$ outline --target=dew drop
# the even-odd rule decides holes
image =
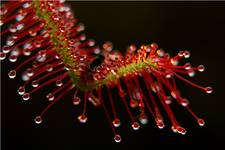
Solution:
[[[165,126],[162,120],[158,120],[157,123],[157,125],[159,129],[163,129]]]
[[[27,75],[27,72],[24,72],[21,77],[23,81],[27,81],[31,78]]]
[[[203,72],[205,69],[205,67],[203,65],[199,65],[197,68],[199,72]]]
[[[53,69],[52,65],[48,64],[47,66],[46,64],[46,71],[51,72]]]
[[[181,100],[180,104],[185,107],[188,106],[189,102],[187,99],[181,99]]]
[[[66,28],[62,26],[62,27],[59,28],[59,31],[63,33],[65,32]]]
[[[61,86],[63,85],[62,80],[60,79],[56,81],[56,86],[60,87]]]
[[[46,59],[46,55],[38,55],[36,58],[37,61],[40,62],[44,62]]]
[[[121,139],[122,140],[120,135],[116,134],[114,137],[115,142],[119,143],[120,141],[121,143]]]
[[[176,66],[177,64],[178,66],[178,60],[176,60],[172,58],[170,60],[171,64]]]
[[[16,28],[18,31],[22,29],[23,29],[24,25],[25,24],[20,24],[16,26]]]
[[[56,54],[55,57],[56,59],[60,59],[60,55]]]
[[[13,55],[9,56],[9,61],[12,62],[16,62],[17,60],[17,56],[16,55]]]
[[[177,132],[183,135],[187,134],[186,133],[186,130],[182,127],[178,126],[180,127],[177,127]]]
[[[188,51],[184,51],[183,54],[184,58],[189,58],[190,56],[190,52]]]
[[[72,101],[73,103],[73,105],[79,105],[81,101],[82,100],[78,97],[74,97]]]
[[[138,122],[134,122],[132,125],[133,130],[137,130],[141,127],[140,126]]]
[[[10,56],[19,56],[20,52],[20,50],[21,49],[15,48],[11,51]]]
[[[16,21],[18,21],[18,22],[24,19],[25,16],[21,14],[18,14],[16,17]]]
[[[36,124],[38,124],[42,123],[42,117],[41,116],[37,116],[37,118],[36,116],[34,120]]]
[[[25,93],[22,97],[24,101],[26,101],[30,99],[30,94],[29,93]]]
[[[30,36],[33,37],[37,35],[37,32],[31,31],[29,31]]]
[[[9,78],[11,78],[12,79],[16,77],[16,70],[11,70],[8,74]]]
[[[179,51],[178,56],[182,57],[183,55],[183,51]]]
[[[49,93],[46,97],[49,101],[53,101],[55,97],[54,96],[52,93]]]
[[[86,36],[87,35],[83,34],[81,35],[80,36],[80,40],[82,41],[86,40]]]
[[[22,5],[23,8],[27,8],[31,6],[31,3],[29,2],[27,2]]]
[[[19,95],[23,95],[25,92],[25,87],[24,86],[20,86],[18,89],[18,93]]]
[[[30,43],[25,43],[23,46],[24,49],[31,49],[32,47]]]
[[[0,20],[0,26],[2,26],[4,24],[2,20]]]
[[[170,78],[171,78],[173,74],[170,72],[165,72],[165,77],[169,79]]]
[[[88,119],[86,116],[87,115],[81,114],[83,115],[78,116],[78,119],[80,123],[86,123]]]
[[[38,41],[34,41],[33,44],[34,47],[39,48],[41,47],[41,42],[37,40]],[[44,55],[44,54],[43,53],[43,55]],[[42,55],[41,54],[41,56],[42,56]]]
[[[88,43],[89,46],[94,46],[95,45],[95,41],[93,40],[89,40]]]
[[[32,77],[34,74],[33,70],[30,68],[29,67],[26,71],[27,75],[30,77]]]
[[[210,93],[209,94],[213,92],[213,91],[212,87],[206,87],[205,89],[206,93]]]
[[[205,125],[205,121],[202,119],[198,119],[198,122],[199,126],[204,126]]]
[[[174,133],[177,133],[177,128],[173,126],[171,128]]]
[[[64,12],[64,9],[66,9],[62,6],[60,6],[58,10],[60,11],[58,12]],[[61,1],[63,0],[60,0],[61,4],[62,2]]]
[[[121,124],[120,120],[116,118],[117,119],[112,120],[114,121],[112,122],[114,127],[119,127]]]
[[[141,115],[139,118],[140,123],[144,125],[148,123],[148,117],[145,115]]]
[[[157,50],[157,52],[158,56],[163,57],[165,55],[165,51],[161,49]]]
[[[28,49],[23,49],[23,53],[25,56],[29,56],[31,53],[32,52]]]
[[[97,46],[94,50],[95,55],[96,54],[99,54],[101,52],[99,48]]]
[[[9,53],[10,51],[10,47],[6,45],[5,46],[4,45],[2,49],[3,53]]]
[[[0,52],[0,60],[4,60],[6,58],[6,54],[2,52]]]
[[[190,77],[194,77],[195,75],[195,71],[194,70],[190,70],[189,69],[188,74]]]
[[[186,63],[184,66],[185,69],[187,70],[191,69],[191,64],[190,63]]]
[[[15,33],[17,30],[18,29],[14,26],[11,26],[9,29],[9,30],[11,33]],[[7,45],[8,45],[8,44],[7,43]]]
[[[32,83],[33,88],[34,87],[38,87],[39,84],[37,80],[33,80]]]
[[[172,103],[172,98],[169,96],[167,96],[165,100],[165,103],[169,105],[170,104]]]

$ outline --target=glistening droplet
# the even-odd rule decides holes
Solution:
[[[42,121],[42,120],[41,116],[37,116],[34,120],[36,124],[40,124]]]
[[[11,70],[8,74],[9,78],[13,79],[14,78],[16,77],[16,71],[15,70]]]

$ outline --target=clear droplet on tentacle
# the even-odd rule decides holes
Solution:
[[[48,64],[47,66],[46,64],[46,71],[51,72],[53,69],[52,65]]]
[[[10,51],[10,47],[6,45],[5,46],[4,45],[2,49],[3,53],[9,53]]]
[[[187,106],[189,105],[189,101],[188,100],[184,98],[185,99],[181,99],[181,102],[180,102],[182,106],[186,107]]]
[[[212,87],[206,87],[205,89],[206,93],[212,93],[213,91]]]
[[[11,70],[8,74],[9,78],[11,78],[12,79],[16,77],[16,70]]]
[[[0,18],[0,27],[4,24],[2,20]]]
[[[31,52],[30,49],[23,49],[23,55],[28,56],[32,53]]]
[[[29,77],[26,71],[22,74],[22,76],[21,77],[23,81],[28,81],[30,79],[30,75]]]
[[[189,58],[190,56],[190,52],[188,51],[184,51],[183,54],[184,58]]]
[[[157,121],[157,125],[159,129],[163,129],[165,126],[163,121],[161,120],[157,120],[156,123]]]
[[[34,87],[38,87],[39,84],[37,80],[33,80],[32,83],[33,88]]]
[[[25,93],[22,97],[24,101],[26,101],[30,99],[30,94],[29,93]]]
[[[86,123],[88,119],[86,116],[87,115],[81,114],[83,115],[78,116],[78,119],[80,123]]]
[[[148,123],[148,119],[147,115],[140,115],[139,119],[140,123],[144,125]]]
[[[119,127],[121,124],[120,120],[116,118],[117,119],[112,120],[114,121],[112,122],[114,127]]]
[[[22,30],[24,26],[25,25],[21,23],[22,24],[18,24],[16,27],[17,31]]]
[[[199,72],[203,72],[205,69],[205,67],[203,65],[199,65],[197,68]]]
[[[121,139],[122,141],[120,134],[119,136],[118,134],[114,136],[115,143],[116,142],[118,143],[121,142]]]
[[[81,99],[79,97],[75,96],[72,101],[74,105],[79,105],[81,101]]]
[[[25,92],[25,87],[24,86],[20,86],[18,89],[18,93],[19,95],[23,95]]]
[[[27,75],[30,77],[32,77],[34,74],[33,70],[30,68],[29,67],[26,71]]]
[[[0,60],[4,60],[6,58],[6,54],[4,52],[0,52]]]
[[[54,96],[52,93],[49,93],[46,97],[49,101],[53,101],[55,97]]]
[[[172,103],[172,98],[169,96],[167,96],[165,100],[165,103],[169,105],[170,104]]]
[[[141,127],[140,126],[138,122],[134,122],[132,125],[133,130],[137,130]]]
[[[16,55],[13,55],[9,56],[9,61],[12,62],[16,62],[17,60],[17,56]]]
[[[186,130],[182,127],[178,126],[180,127],[177,127],[177,132],[183,135],[187,134],[186,133]]]
[[[16,27],[11,25],[9,28],[9,30],[11,33],[15,33],[17,30],[17,28]],[[8,45],[8,44],[7,43],[7,45]],[[10,46],[10,45],[9,44],[9,46]]]
[[[205,121],[202,119],[198,119],[198,122],[199,126],[204,126],[205,125]]]
[[[34,120],[36,124],[38,124],[42,123],[42,117],[41,116],[37,116]]]
[[[63,84],[61,79],[57,80],[56,80],[55,84],[56,82],[56,86],[60,87],[60,86],[64,85]]]

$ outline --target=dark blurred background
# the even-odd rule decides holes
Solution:
[[[206,68],[205,73],[198,73],[192,80],[204,86],[211,85],[214,89],[214,94],[208,95],[200,90],[180,82],[178,84],[184,96],[188,98],[194,111],[200,116],[205,119],[206,123],[205,127],[199,127],[191,116],[183,109],[177,105],[174,110],[175,114],[181,123],[187,130],[187,135],[183,136],[172,133],[170,129],[169,125],[163,130],[157,129],[153,121],[146,125],[136,132],[132,131],[128,123],[123,123],[123,127],[120,130],[123,140],[120,144],[113,142],[113,135],[108,125],[102,110],[89,105],[88,114],[89,119],[87,124],[81,126],[76,119],[81,109],[71,105],[70,96],[65,96],[63,100],[59,102],[48,112],[41,125],[36,125],[33,120],[36,115],[43,109],[44,105],[41,101],[45,101],[45,94],[37,94],[28,102],[23,102],[16,91],[22,81],[9,80],[7,76],[8,71],[15,66],[6,61],[1,63],[1,100],[2,106],[1,110],[2,116],[2,148],[8,150],[15,149],[32,150],[49,149],[72,150],[84,149],[90,147],[94,149],[102,148],[107,149],[140,149],[183,148],[199,146],[204,147],[212,146],[217,147],[224,143],[225,113],[225,9],[225,2],[74,2],[67,2],[71,7],[79,21],[85,24],[87,36],[95,40],[97,45],[101,45],[106,41],[113,41],[115,49],[125,50],[128,45],[133,43],[139,46],[144,43],[148,43],[157,42],[161,48],[173,55],[180,50],[187,49],[191,52],[191,58],[187,60],[194,65],[204,64]],[[120,111],[125,111],[123,107]]]

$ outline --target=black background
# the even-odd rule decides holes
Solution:
[[[87,36],[96,40],[98,46],[109,40],[113,42],[115,49],[123,50],[130,44],[134,43],[139,46],[143,43],[149,43],[156,42],[169,53],[176,54],[179,50],[188,49],[191,53],[191,57],[189,60],[193,65],[204,64],[206,68],[205,73],[198,73],[192,80],[204,86],[211,85],[214,89],[214,94],[208,95],[200,90],[185,84],[177,82],[183,94],[190,100],[193,110],[198,114],[205,119],[206,123],[205,127],[199,127],[194,120],[185,110],[181,109],[175,108],[175,114],[184,127],[187,129],[187,135],[183,136],[175,134],[169,129],[169,125],[163,130],[157,129],[153,121],[136,132],[132,131],[128,123],[124,122],[121,131],[123,140],[120,144],[113,142],[113,135],[108,125],[102,110],[89,105],[88,112],[89,122],[84,125],[80,125],[76,119],[80,112],[80,108],[72,106],[70,96],[66,96],[49,111],[44,119],[43,124],[37,126],[33,121],[34,117],[44,108],[46,99],[43,94],[37,94],[28,102],[23,102],[16,92],[17,89],[21,82],[8,79],[7,76],[8,71],[16,65],[5,61],[1,63],[1,92],[2,134],[2,148],[7,150],[16,149],[30,150],[43,149],[58,149],[62,150],[83,149],[89,147],[93,149],[101,148],[108,149],[135,149],[182,148],[198,146],[204,147],[209,146],[217,147],[223,144],[224,140],[225,116],[225,48],[225,2],[67,2],[71,7],[78,19],[85,24]],[[124,111],[123,107],[120,111]]]

